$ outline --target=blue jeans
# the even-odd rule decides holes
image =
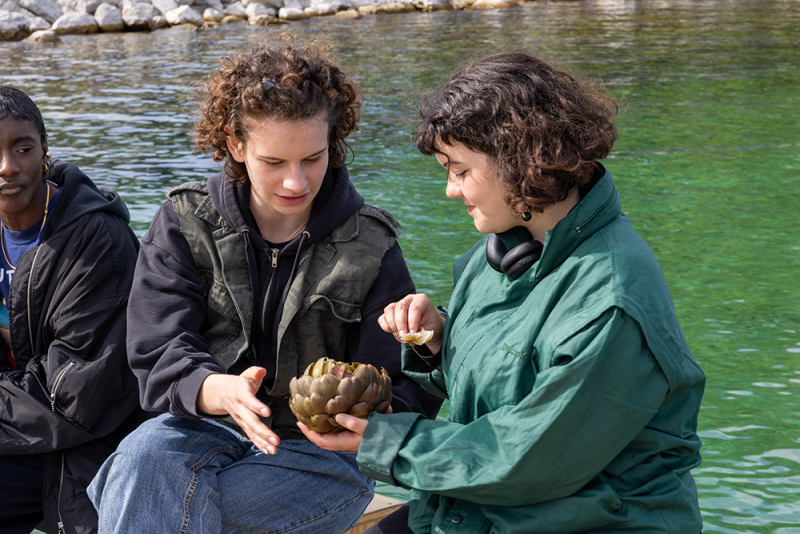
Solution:
[[[145,423],[123,441],[117,450],[104,464],[88,489],[88,495],[99,511],[99,533],[189,533],[193,534],[250,533],[334,534],[344,532],[357,521],[374,494],[374,481],[360,473],[353,454],[323,450],[306,440],[282,440],[275,455],[266,455],[253,446],[249,439],[220,424],[205,420],[184,419],[165,414]]]

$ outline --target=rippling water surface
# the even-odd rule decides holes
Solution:
[[[321,17],[284,26],[303,38],[324,38],[334,43],[346,65],[358,74],[368,99],[361,131],[354,136],[356,158],[350,169],[367,200],[395,213],[405,226],[401,242],[419,289],[444,303],[451,292],[451,262],[478,238],[462,205],[444,198],[444,177],[434,159],[418,155],[409,136],[414,99],[446,77],[455,64],[490,51],[524,46],[601,77],[625,103],[619,121],[621,137],[606,164],[614,175],[628,216],[654,249],[666,274],[687,339],[709,378],[700,419],[704,462],[695,472],[707,532],[800,534],[800,289],[797,281],[800,270],[800,74],[800,1],[613,1],[600,2],[534,3],[501,11],[416,14],[368,17],[355,21]],[[168,186],[209,176],[218,168],[210,159],[191,152],[189,88],[225,54],[258,41],[267,30],[227,24],[209,32],[169,31],[65,37],[57,44],[0,43],[0,83],[18,86],[30,94],[43,110],[54,156],[78,163],[95,180],[118,189],[131,208],[134,228],[143,235]],[[381,492],[405,498],[405,494],[383,485]]]

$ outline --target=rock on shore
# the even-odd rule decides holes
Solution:
[[[233,21],[246,20],[251,24],[274,24],[311,17],[332,15],[355,19],[364,16],[417,11],[433,11],[445,9],[493,9],[517,6],[524,0],[0,0],[0,40],[19,40],[28,37],[31,41],[46,42],[57,39],[57,34],[132,31],[148,31],[168,26],[180,26],[206,28]]]

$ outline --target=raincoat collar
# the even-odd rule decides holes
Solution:
[[[621,202],[610,173],[601,165],[602,177],[586,195],[554,228],[547,232],[541,257],[528,272],[518,280],[536,285],[567,259],[581,243],[616,218],[621,212]],[[509,250],[515,246],[530,238],[530,234],[521,226],[505,232],[499,236]]]

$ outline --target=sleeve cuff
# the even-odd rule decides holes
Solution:
[[[170,413],[178,417],[197,418],[205,418],[212,419],[223,418],[226,416],[212,416],[207,414],[199,413],[197,407],[197,398],[201,387],[206,378],[211,375],[219,372],[203,367],[198,367],[189,374],[178,380],[174,390]]]
[[[418,419],[425,417],[421,414],[413,413],[382,414],[374,413],[368,417],[368,424],[357,454],[357,461],[361,472],[374,479],[393,485],[409,489],[409,487],[394,479],[392,469],[396,457],[405,442],[408,435]]]

